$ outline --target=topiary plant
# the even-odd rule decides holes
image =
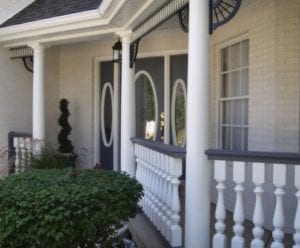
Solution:
[[[62,153],[72,153],[74,148],[71,141],[67,138],[70,134],[72,129],[68,121],[68,118],[70,114],[68,108],[68,104],[69,104],[68,100],[64,99],[61,99],[59,109],[60,107],[61,114],[58,120],[59,125],[62,127],[60,132],[58,135],[58,141],[60,145],[59,147],[59,151]]]
[[[134,179],[122,173],[99,170],[73,170],[67,169],[61,170],[53,169],[51,170],[32,170],[0,180],[0,247],[31,247],[36,248],[95,247],[96,242],[101,248],[123,247],[121,242],[116,237],[116,232],[130,217],[134,217],[136,210],[136,204],[143,194],[142,186]]]

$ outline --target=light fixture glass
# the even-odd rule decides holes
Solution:
[[[113,50],[113,62],[116,63],[121,63],[122,57],[122,44],[120,40],[118,40],[114,45],[112,48]]]

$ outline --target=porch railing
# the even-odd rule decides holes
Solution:
[[[217,200],[215,215],[216,220],[215,225],[215,233],[213,237],[213,248],[226,247],[228,237],[224,234],[226,214],[225,201],[225,192],[226,188],[225,183],[228,179],[228,170],[232,170],[232,178],[235,185],[235,202],[233,216],[234,223],[233,230],[233,237],[231,240],[231,247],[245,247],[245,240],[243,236],[245,215],[245,206],[243,200],[245,177],[246,171],[251,165],[252,175],[252,181],[255,187],[253,193],[254,195],[253,200],[254,204],[252,220],[254,225],[252,230],[253,236],[251,243],[251,248],[262,248],[266,246],[263,240],[264,230],[264,204],[268,202],[263,202],[266,179],[266,167],[271,166],[271,180],[275,189],[273,197],[275,200],[275,207],[269,211],[273,213],[272,222],[274,228],[272,234],[273,239],[271,247],[285,247],[283,243],[285,222],[283,202],[284,200],[287,172],[287,166],[294,171],[289,175],[294,175],[294,185],[296,188],[296,201],[294,223],[294,248],[300,248],[300,155],[292,153],[251,152],[236,152],[216,150],[208,150],[206,153],[209,159],[214,161],[214,179],[216,180]]]
[[[169,243],[171,247],[178,247],[182,246],[182,228],[179,223],[180,221],[180,211],[179,186],[180,182],[179,178],[182,176],[183,166],[182,160],[185,155],[185,150],[177,147],[166,145],[156,142],[152,142],[135,138],[133,140],[135,148],[136,164],[136,178],[144,186],[144,196],[139,204],[147,216]]]
[[[8,137],[8,151],[9,149],[8,160],[12,162],[12,158],[14,158],[14,164],[13,162],[10,168],[10,174],[15,173],[23,172],[28,166],[29,164],[29,159],[32,153],[33,145],[32,134],[28,133],[13,132],[9,132]]]

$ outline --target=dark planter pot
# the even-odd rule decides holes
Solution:
[[[75,168],[75,163],[78,156],[76,153],[61,153],[61,155],[65,160],[68,166],[72,168]]]

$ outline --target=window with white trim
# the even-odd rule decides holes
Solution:
[[[219,100],[219,114],[220,126],[219,124],[220,132],[219,143],[221,149],[234,150],[248,150],[248,104],[249,92],[248,88],[249,84],[249,40],[247,39],[220,49],[220,62],[219,79],[220,83]]]

